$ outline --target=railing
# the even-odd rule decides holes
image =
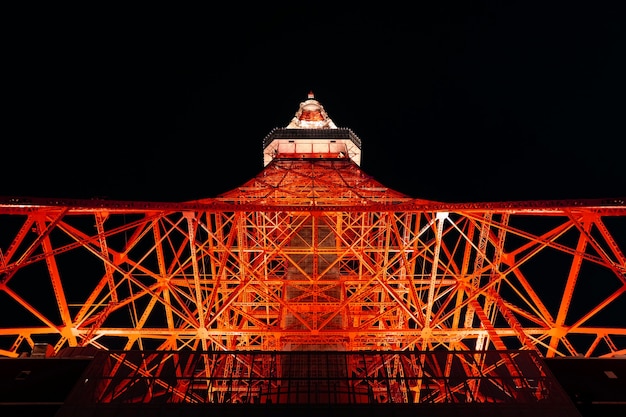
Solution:
[[[534,351],[475,351],[349,352],[327,351],[191,352],[137,351],[111,352],[102,351],[95,355],[93,363],[66,403],[72,406],[100,404],[159,404],[176,403],[221,404],[443,404],[567,404],[569,399]]]

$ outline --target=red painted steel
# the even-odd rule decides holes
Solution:
[[[256,176],[239,187],[212,198],[176,203],[0,197],[0,355],[12,358],[33,350],[34,344],[50,344],[56,353],[67,347],[88,347],[116,351],[291,352],[296,351],[436,351],[531,350],[546,358],[563,356],[612,357],[626,354],[626,255],[626,199],[461,203],[434,202],[410,197],[385,186],[361,170],[354,148],[345,147],[349,155],[337,153],[335,144],[320,156],[319,142],[311,141],[315,154],[274,154]],[[317,121],[307,100],[305,116],[291,123]],[[316,134],[308,124],[299,134]],[[508,374],[517,375],[513,365],[508,365]]]

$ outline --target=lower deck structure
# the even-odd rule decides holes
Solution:
[[[474,416],[573,416],[581,416],[573,399],[541,358],[534,351],[415,351],[411,352],[271,351],[244,352],[178,351],[88,351],[84,349],[65,349],[55,357],[6,359],[2,380],[4,396],[0,402],[0,410],[5,417],[13,410],[17,415],[32,409],[31,415],[60,417],[111,416],[194,416],[214,412],[222,416],[289,415],[313,416],[323,413],[329,416],[359,413],[367,415],[383,413],[401,416],[426,412],[428,416],[457,416],[471,411]]]

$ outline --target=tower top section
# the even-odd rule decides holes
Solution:
[[[337,127],[318,100],[316,100],[314,94],[310,91],[305,101],[301,102],[298,109],[289,124],[284,128],[275,128],[265,137],[263,144],[264,166],[276,159],[350,159],[360,166],[361,152],[361,140],[349,129]]]
[[[315,99],[312,91],[309,91],[307,100],[300,103],[298,110],[287,127],[287,129],[337,129],[337,127],[328,115],[320,102]]]

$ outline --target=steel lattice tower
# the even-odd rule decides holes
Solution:
[[[421,200],[390,189],[360,169],[361,139],[350,129],[338,128],[311,93],[286,127],[273,129],[263,140],[263,169],[251,180],[214,198],[175,203],[92,200],[70,200],[3,197],[0,202],[0,355],[15,357],[39,343],[48,343],[56,353],[68,347],[88,347],[117,352],[191,351],[214,352],[448,352],[529,351],[546,358],[562,356],[608,357],[626,354],[626,255],[626,199],[451,203]]]

